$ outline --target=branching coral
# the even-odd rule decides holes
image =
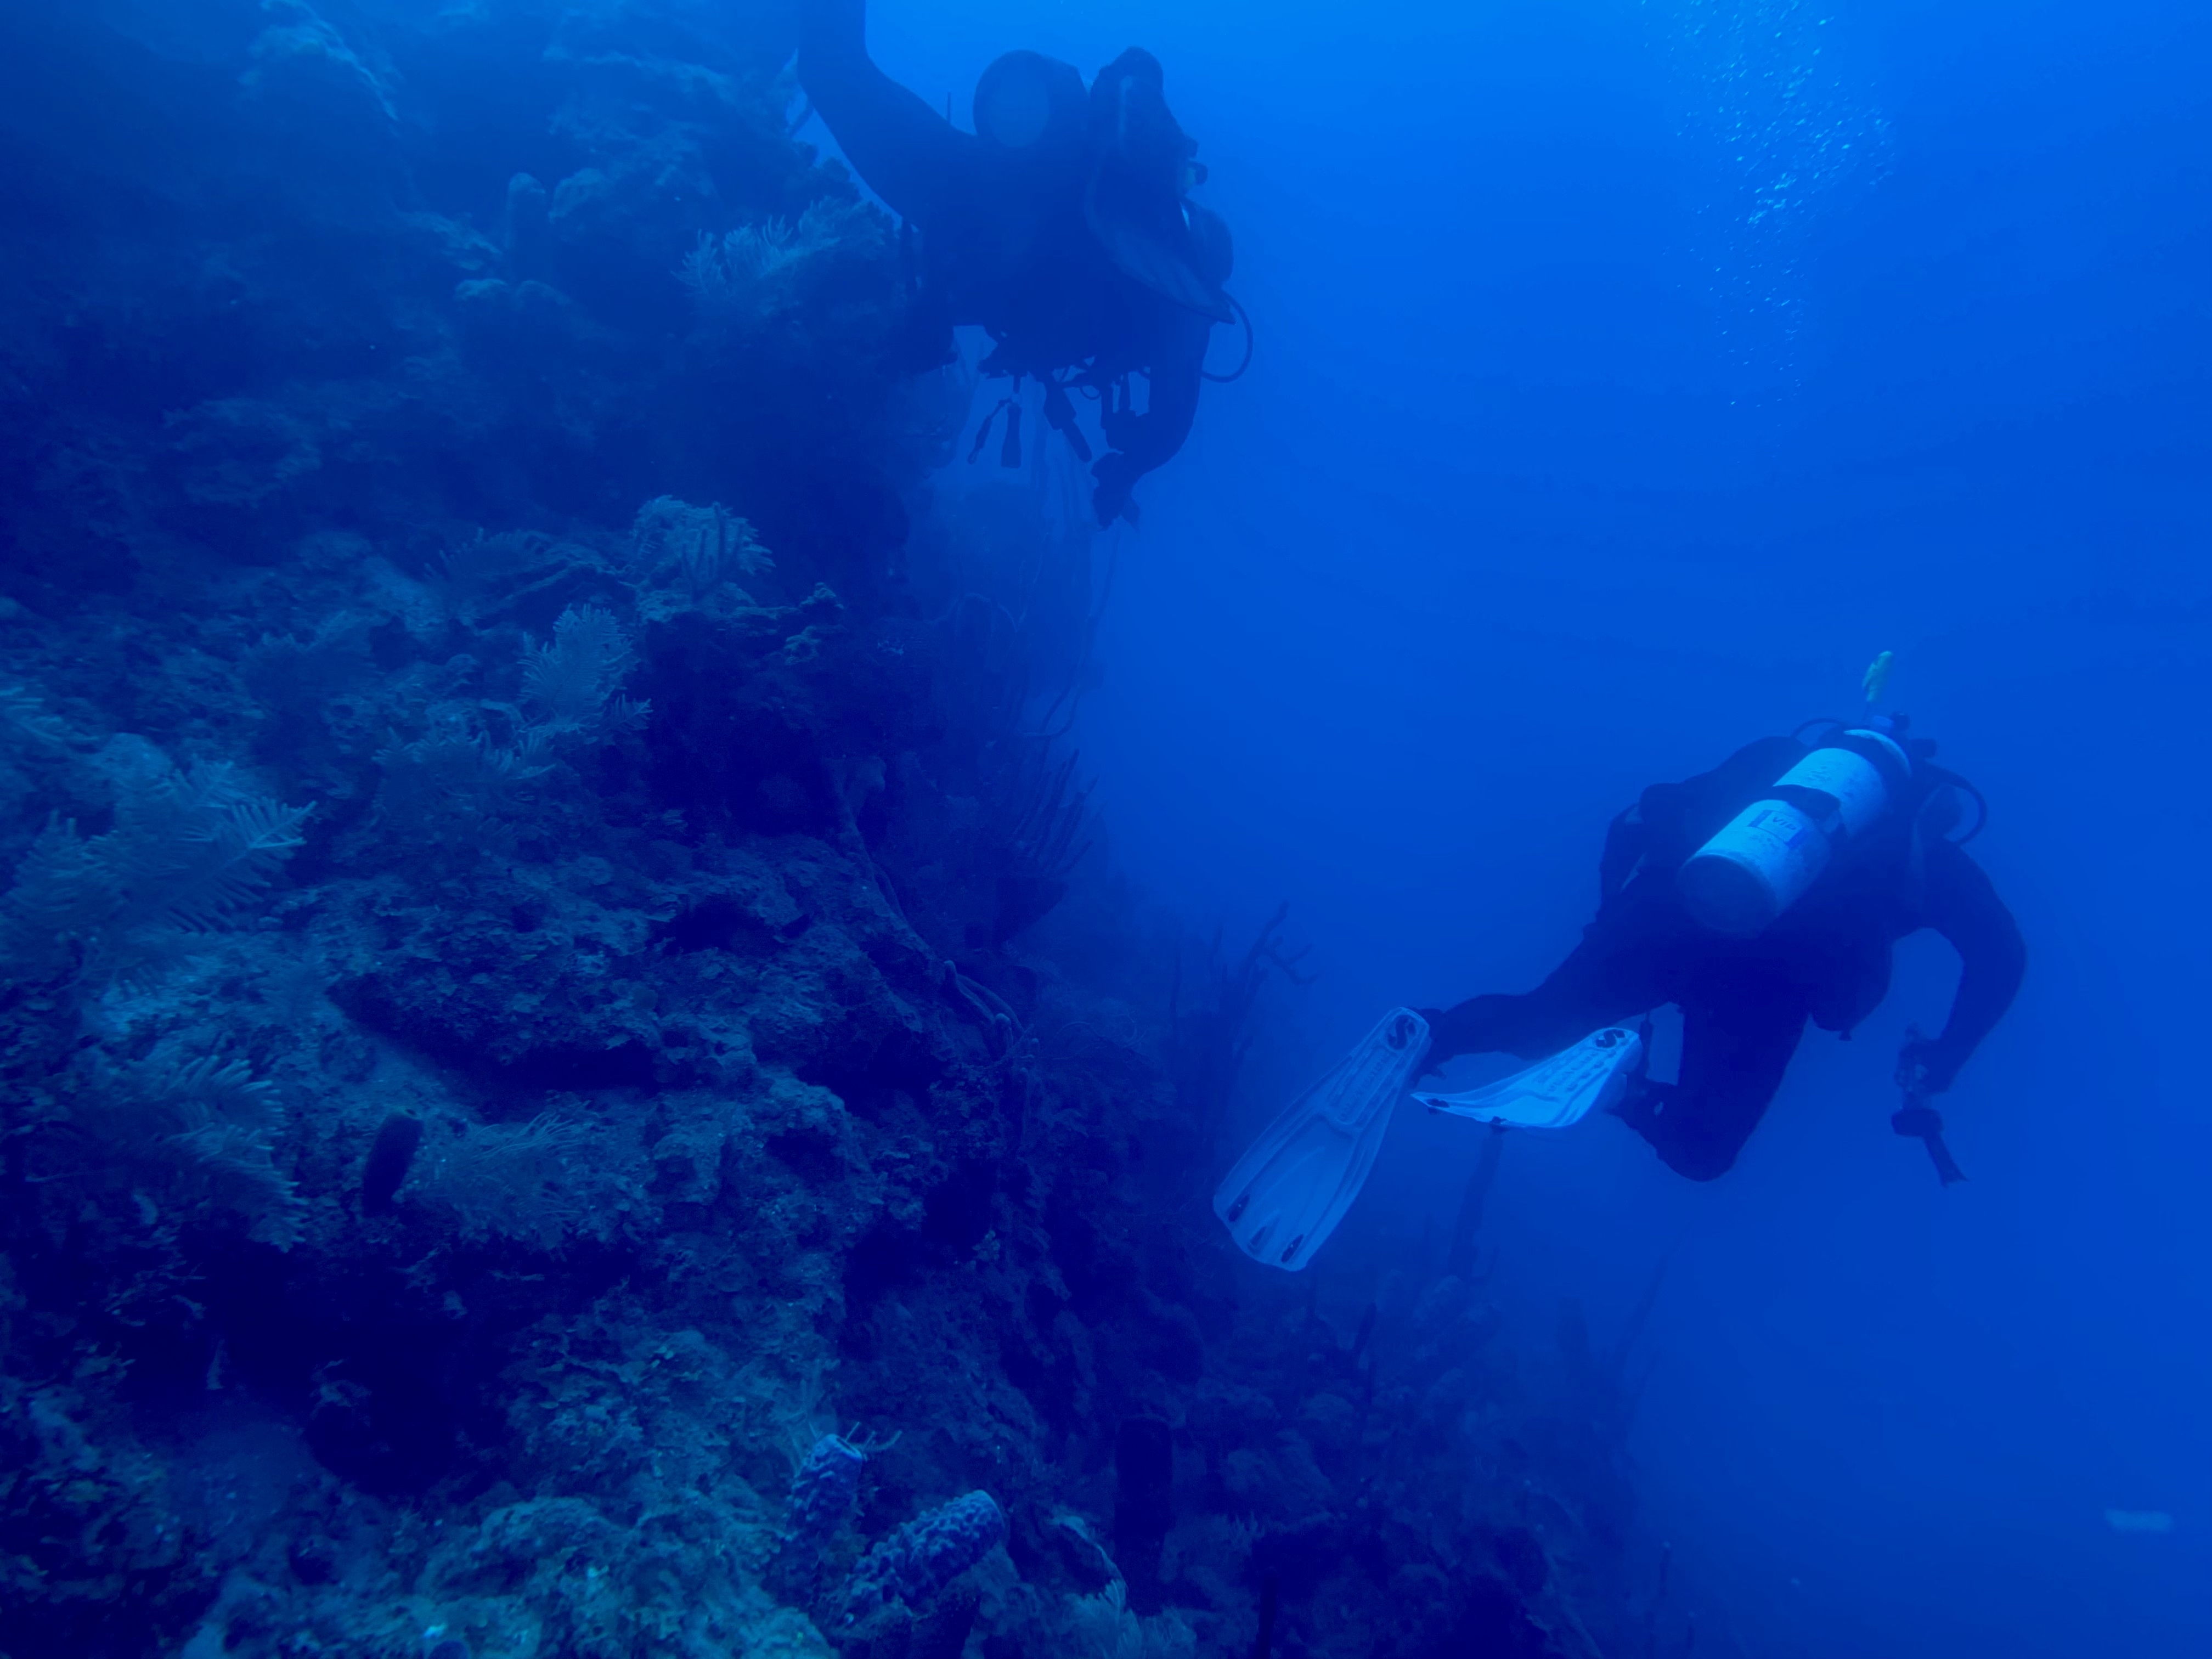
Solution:
[[[738,227],[718,237],[704,234],[679,268],[678,276],[703,308],[729,308],[763,303],[768,285],[794,267],[833,248],[848,231],[851,210],[823,200],[810,205],[794,226],[777,218]]]
[[[524,696],[544,712],[547,726],[555,732],[628,730],[642,723],[650,708],[613,695],[636,660],[626,633],[611,611],[589,605],[564,611],[556,623],[554,641],[532,650],[524,666]]]
[[[490,534],[477,532],[444,548],[429,557],[423,578],[453,619],[471,623],[527,585],[529,580],[561,563],[563,546],[545,535],[530,532],[511,531]]]
[[[1193,1659],[1196,1652],[1196,1634],[1180,1615],[1171,1612],[1145,1620],[1128,1609],[1124,1583],[1116,1577],[1097,1594],[1073,1598],[1068,1607],[1076,1638],[1085,1644],[1083,1651],[1099,1659]]]
[[[557,621],[552,641],[530,647],[521,665],[522,695],[538,719],[505,703],[447,703],[434,711],[434,729],[411,740],[395,736],[374,755],[384,778],[378,799],[378,817],[386,824],[411,824],[421,845],[465,848],[509,846],[517,830],[523,787],[552,771],[565,747],[637,730],[650,715],[650,704],[617,696],[617,689],[636,662],[627,633],[610,611],[589,605],[567,609]],[[481,725],[486,713],[502,716],[511,740],[499,743]]]
[[[631,557],[634,567],[648,580],[668,580],[679,575],[690,586],[694,599],[702,599],[732,579],[760,575],[773,568],[774,559],[757,538],[752,524],[715,502],[702,508],[665,495],[648,501],[641,508],[632,527]]]
[[[422,1195],[453,1212],[465,1235],[515,1238],[552,1250],[586,1227],[596,1193],[585,1156],[593,1139],[587,1127],[542,1114],[524,1124],[484,1126],[442,1145],[416,1182]]]
[[[793,231],[786,222],[771,220],[732,229],[719,238],[702,234],[696,248],[686,257],[678,274],[702,305],[726,305],[804,257],[807,250],[795,244]]]
[[[851,257],[873,258],[882,247],[882,229],[874,216],[859,204],[825,199],[811,204],[794,223],[773,219],[738,227],[717,236],[704,234],[676,272],[691,295],[702,323],[744,330],[797,310],[823,276],[842,267]]]
[[[544,727],[525,726],[512,746],[495,745],[486,734],[441,731],[409,742],[393,741],[377,751],[374,758],[384,776],[378,797],[378,814],[385,821],[489,832],[495,841],[504,841],[503,808],[519,786],[546,774],[554,763],[550,733]]]
[[[52,972],[72,946],[81,951],[82,973],[92,981],[137,981],[191,946],[190,936],[229,926],[253,904],[290,851],[304,842],[299,830],[310,809],[288,806],[246,789],[228,764],[202,764],[180,771],[147,744],[130,751],[120,775],[113,828],[88,841],[70,821],[52,820],[21,862],[13,887],[0,902],[0,969],[33,974]]]
[[[0,684],[0,726],[43,744],[58,747],[67,744],[69,733],[64,723],[46,708],[42,700],[28,688],[17,684]]]
[[[106,1113],[108,1131],[130,1152],[177,1165],[206,1190],[207,1197],[251,1218],[252,1237],[286,1249],[299,1240],[306,1207],[291,1181],[274,1163],[270,1139],[282,1115],[275,1090],[242,1061],[210,1054],[190,1060],[156,1058],[130,1067]]]

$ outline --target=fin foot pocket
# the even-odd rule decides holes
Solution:
[[[1429,1109],[1500,1127],[1558,1129],[1568,1127],[1595,1110],[1610,1110],[1620,1105],[1644,1068],[1645,1045],[1642,1036],[1624,1027],[1606,1027],[1590,1035],[1569,1048],[1498,1081],[1455,1094],[1419,1092],[1413,1097]]]

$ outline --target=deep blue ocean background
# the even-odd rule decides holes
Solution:
[[[898,246],[785,71],[797,9],[783,0],[0,0],[0,1657],[631,1659],[661,1654],[952,1659],[1243,1659],[1285,1587],[1273,1658],[2183,1659],[2212,1651],[2212,11],[2177,0],[1369,0],[1369,3],[872,0],[869,44],[884,70],[963,124],[976,74],[1011,46],[1098,67],[1146,46],[1231,229],[1255,353],[1122,524],[1093,536],[1068,459],[1035,420],[1019,472],[967,459],[1000,389],[904,354]],[[1610,1121],[1504,1146],[1471,1285],[1438,1273],[1479,1132],[1403,1108],[1361,1203],[1298,1280],[1235,1258],[1204,1205],[1229,1155],[1387,1010],[1533,985],[1589,920],[1605,823],[1642,790],[1854,702],[1885,650],[1889,696],[1990,802],[1975,848],[2027,936],[2026,989],[1942,1104],[1966,1183],[1946,1189],[1887,1125],[1898,1044],[1942,1019],[1956,969],[1939,940],[1906,943],[1889,1000],[1847,1044],[1810,1031],[1765,1121],[1725,1180],[1687,1183]],[[989,1545],[859,1637],[826,1586],[972,1488],[1006,1509]],[[800,274],[752,312],[678,275],[699,238],[765,227]],[[275,852],[185,914],[145,896],[243,823],[278,823]],[[794,1582],[805,1454],[842,1431],[867,1455]],[[1303,953],[1232,1020],[1207,975],[1258,936]],[[115,867],[107,910],[39,874],[67,821]],[[1131,1425],[1160,1435],[1158,1528],[1133,1520]]]
[[[1701,770],[1748,738],[1850,704],[1875,652],[1899,653],[1892,696],[1990,795],[1994,823],[1974,848],[2019,915],[2033,953],[2023,997],[1945,1103],[1971,1182],[1945,1192],[1883,1122],[1904,1026],[1940,1021],[1954,968],[1940,941],[1911,941],[1888,1003],[1847,1048],[1814,1032],[1736,1171],[1710,1188],[1675,1182],[1612,1124],[1508,1149],[1494,1211],[1510,1229],[1504,1273],[1539,1323],[1563,1293],[1617,1321],[1668,1262],[1635,1445],[1654,1515],[1748,1651],[1837,1655],[2191,1653],[2212,1642],[2212,1274],[2201,1038],[2212,889],[2200,857],[2212,688],[2211,28],[2186,5],[1565,3],[1127,8],[878,3],[873,40],[890,71],[936,99],[1014,39],[1087,65],[1135,40],[1156,52],[1240,243],[1237,288],[1260,331],[1250,377],[1213,393],[1122,561],[1085,747],[1106,781],[1118,854],[1164,902],[1254,926],[1284,896],[1325,972],[1299,1005],[1279,1094],[1396,1001],[1436,1004],[1540,979],[1587,920],[1602,824],[1647,782]],[[1379,1262],[1405,1242],[1385,1194],[1447,1214],[1474,1144],[1465,1126],[1407,1113],[1334,1252]],[[2170,1510],[2172,1534],[2115,1533],[2106,1509]]]

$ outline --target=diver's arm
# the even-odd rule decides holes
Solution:
[[[1103,456],[1093,470],[1098,485],[1094,501],[1101,525],[1109,525],[1127,509],[1130,492],[1139,477],[1164,464],[1180,450],[1194,424],[1211,324],[1207,318],[1181,307],[1165,304],[1161,338],[1148,372],[1148,404],[1146,414],[1114,416],[1103,422],[1106,437],[1117,452]]]
[[[886,76],[869,58],[865,43],[866,0],[805,0],[798,70],[800,82],[847,157],[872,191],[896,212],[926,229],[958,209],[969,192],[978,165],[978,139],[958,130],[916,95]]]
[[[1926,1093],[1947,1090],[1961,1066],[2009,1008],[2024,975],[2027,949],[2017,925],[1985,872],[1962,850],[1948,841],[1936,840],[1927,847],[1925,877],[1925,919],[1960,953],[1962,970],[1948,1023],[1940,1036],[1908,1044],[1906,1066],[1917,1068],[1918,1081]]]
[[[1650,841],[1648,827],[1640,811],[1640,803],[1622,810],[1608,824],[1600,864],[1601,906],[1610,902],[1626,886],[1643,860]]]

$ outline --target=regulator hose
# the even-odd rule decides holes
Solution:
[[[1245,334],[1245,344],[1243,355],[1236,368],[1231,373],[1218,374],[1201,368],[1201,376],[1205,380],[1218,384],[1231,383],[1243,377],[1252,362],[1255,341],[1253,326],[1249,313],[1237,299],[1224,292],[1224,295],[1235,312]]]

